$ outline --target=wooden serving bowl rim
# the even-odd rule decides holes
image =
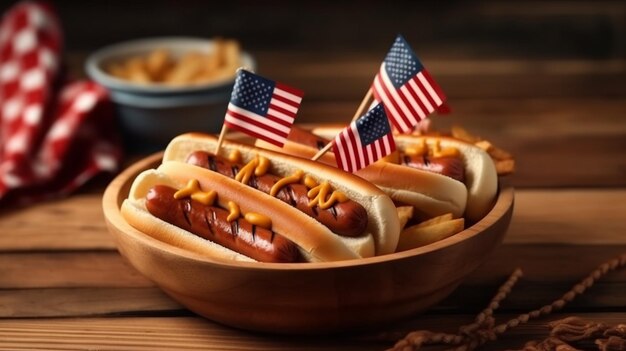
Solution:
[[[486,229],[495,224],[513,206],[514,198],[514,190],[512,186],[500,182],[498,195],[495,204],[486,216],[461,232],[431,244],[408,250],[385,255],[351,260],[327,262],[287,263],[244,262],[215,259],[182,249],[156,239],[136,229],[126,222],[122,216],[120,210],[121,203],[127,196],[130,185],[136,176],[144,170],[156,167],[162,159],[163,152],[157,152],[134,163],[121,172],[105,189],[102,202],[105,220],[118,231],[132,237],[135,240],[167,255],[174,254],[199,263],[216,265],[249,270],[323,270],[385,263],[424,254],[451,246],[480,234]]]

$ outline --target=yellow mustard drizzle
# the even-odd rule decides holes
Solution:
[[[458,148],[452,147],[448,147],[442,148],[439,139],[433,143],[429,144],[426,143],[425,139],[422,139],[419,144],[410,145],[405,148],[404,153],[409,156],[420,156],[429,155],[435,157],[447,157],[451,156],[454,157],[459,156],[460,152]]]
[[[236,180],[244,184],[247,184],[254,171],[258,164],[258,160],[257,158],[253,158],[253,159],[240,169],[238,173],[236,174],[235,179]]]
[[[308,175],[306,175],[303,182],[306,187],[310,189],[318,186],[318,184],[312,176]]]
[[[450,147],[442,148],[438,139],[433,146],[431,150],[433,158],[434,157],[455,157],[459,155],[459,151],[458,149],[454,147]]]
[[[254,173],[255,176],[260,176],[264,174],[268,171],[270,164],[269,160],[266,158],[261,156],[257,156],[251,160],[244,166],[238,172],[235,177],[235,181],[236,180],[246,185]]]
[[[205,205],[209,206],[213,205],[216,199],[217,195],[216,191],[212,190],[208,192],[201,191],[198,180],[196,179],[190,179],[185,187],[175,192],[174,197],[176,199],[182,199],[188,197]],[[271,230],[272,224],[271,219],[267,216],[253,212],[249,212],[244,215],[245,220],[252,224],[266,229]],[[233,201],[228,201],[227,206],[229,210],[229,213],[227,217],[227,221],[230,222],[237,219],[242,215],[238,204]]]
[[[281,189],[286,185],[296,183],[301,181],[303,174],[304,174],[302,170],[297,170],[295,173],[289,176],[283,178],[276,182],[272,187],[269,194],[272,196],[276,196]]]
[[[428,152],[428,148],[424,139],[422,139],[420,143],[407,146],[404,151],[405,154],[411,156],[419,156],[426,155]]]
[[[235,163],[240,163],[242,160],[242,156],[240,151],[236,149],[233,149],[229,154],[227,158],[230,162]]]
[[[200,188],[199,183],[197,179],[192,179],[188,181],[185,187],[175,192],[174,197],[176,199],[180,199],[188,197],[205,205],[212,205],[216,199],[217,193],[213,190],[207,192],[203,192]]]
[[[254,174],[257,176],[261,176],[267,173],[268,170],[270,166],[270,160],[262,156],[258,156],[258,165],[255,170]]]
[[[324,210],[329,208],[337,202],[341,203],[348,200],[347,196],[344,193],[334,190],[333,192],[330,185],[326,180],[320,184],[310,189],[307,195],[311,200],[308,204],[309,207],[314,207],[312,206],[318,205],[320,209]],[[330,196],[328,195],[331,190],[332,192]]]
[[[245,214],[244,219],[250,223],[257,226],[270,230],[272,226],[272,222],[270,218],[267,216],[261,214],[250,212]]]
[[[234,202],[232,201],[228,201],[227,205],[229,210],[229,214],[227,217],[227,221],[230,222],[239,218],[241,214],[239,206]]]

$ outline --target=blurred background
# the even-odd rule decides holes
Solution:
[[[626,121],[626,2],[622,1],[397,1],[317,1],[313,2],[160,0],[142,1],[70,1],[52,2],[61,20],[65,34],[65,51],[67,66],[74,76],[84,76],[84,60],[92,51],[108,45],[133,39],[163,36],[223,37],[238,39],[243,49],[255,56],[258,73],[304,90],[305,97],[297,119],[298,123],[347,122],[359,105],[395,36],[402,33],[448,96],[452,114],[432,119],[443,128],[458,123],[519,155],[524,151],[519,163],[551,164],[540,150],[547,148],[563,148],[587,160],[594,160],[596,154],[603,146],[618,145],[625,147]],[[565,166],[555,170],[562,186],[604,182],[607,186],[625,184],[618,178],[594,173],[593,166],[581,173],[579,161],[573,158]],[[552,185],[543,180],[545,172],[519,167],[521,173],[516,174],[516,185]],[[581,137],[597,139],[598,150],[577,149],[576,143],[563,144]],[[614,174],[624,174],[624,161],[620,161],[612,168]],[[596,130],[584,130],[585,120],[595,119]],[[552,129],[559,130],[559,140],[548,139]],[[15,2],[2,1],[0,7],[4,10]]]
[[[366,1],[317,1],[313,2],[161,0],[141,1],[71,1],[53,1],[64,27],[66,52],[75,59],[104,46],[131,39],[160,36],[228,37],[236,39],[258,59],[258,72],[303,88],[307,95],[305,103],[318,100],[336,102],[338,89],[342,98],[352,98],[358,103],[396,34],[402,33],[451,98],[496,97],[515,97],[523,93],[539,97],[573,95],[624,96],[625,85],[626,35],[626,4],[622,1],[402,1],[396,2]],[[314,115],[303,106],[301,119],[314,120]],[[503,73],[513,77],[524,76],[523,81],[498,79]],[[1,1],[3,11],[15,2]]]

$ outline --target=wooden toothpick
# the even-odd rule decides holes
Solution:
[[[358,120],[357,119],[361,116],[362,116],[365,111],[370,103],[370,102],[372,95],[372,90],[370,86],[360,105],[353,116],[352,121]]]
[[[225,136],[228,130],[228,128],[226,124],[223,124],[218,140],[216,148],[214,153],[215,155],[219,155],[219,152]]]
[[[351,121],[351,122],[357,120],[364,112],[368,106],[370,102],[372,95],[372,91],[371,87],[370,87],[362,100]],[[313,161],[317,161],[321,157],[327,152],[329,151],[333,144],[332,140],[316,153],[311,159]]]

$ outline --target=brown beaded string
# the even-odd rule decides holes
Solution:
[[[450,350],[463,351],[471,351],[489,341],[496,340],[498,336],[513,328],[526,323],[531,319],[547,315],[552,312],[560,309],[590,288],[599,279],[611,271],[624,267],[626,263],[626,253],[619,256],[600,265],[586,277],[574,286],[560,298],[550,304],[528,313],[522,314],[505,323],[494,326],[493,312],[497,309],[509,293],[522,274],[521,269],[516,269],[509,278],[499,289],[497,293],[486,308],[478,314],[473,323],[460,327],[457,334],[440,333],[424,330],[410,332],[402,339],[397,342],[389,351],[406,351],[419,350],[422,345],[446,345],[455,346]]]

